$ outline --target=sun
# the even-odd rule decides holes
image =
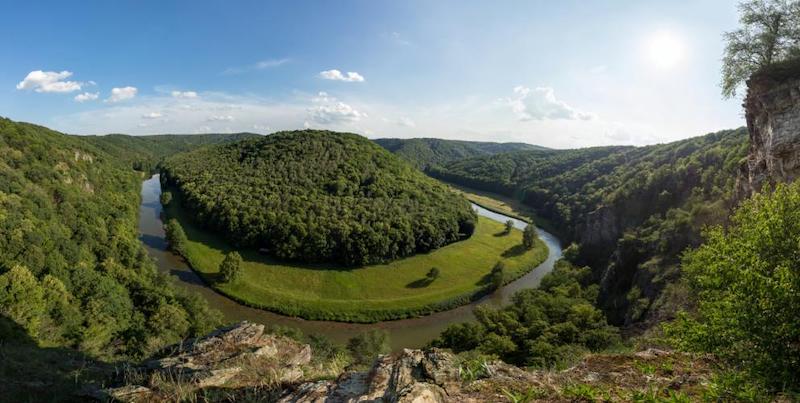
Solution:
[[[658,31],[647,37],[644,43],[644,53],[649,63],[654,67],[660,70],[672,70],[682,62],[685,56],[685,47],[683,42],[679,36],[672,32],[668,31]]]

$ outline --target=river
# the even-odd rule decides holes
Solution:
[[[358,324],[323,321],[313,321],[285,316],[262,310],[243,306],[209,288],[188,266],[180,257],[168,251],[161,217],[162,207],[159,200],[161,192],[158,174],[142,182],[142,200],[139,213],[139,227],[140,237],[150,255],[154,258],[159,269],[176,276],[179,285],[204,297],[210,305],[223,313],[226,323],[244,320],[271,325],[279,325],[297,328],[307,334],[317,334],[324,335],[336,342],[343,343],[352,337],[369,329],[385,329],[390,335],[393,350],[422,347],[434,338],[450,324],[474,320],[473,308],[478,305],[485,305],[499,307],[509,302],[513,293],[521,289],[536,287],[544,275],[552,271],[555,261],[561,256],[561,246],[559,240],[550,233],[537,228],[538,235],[545,242],[549,249],[548,258],[534,270],[490,295],[470,304],[454,309],[418,318],[389,321],[372,324]],[[513,221],[516,228],[523,229],[527,223],[485,209],[476,205],[472,205],[478,214],[500,222]]]

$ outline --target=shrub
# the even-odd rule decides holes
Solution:
[[[691,351],[711,352],[731,364],[747,371],[754,377],[773,387],[796,389],[800,386],[800,293],[800,271],[797,264],[800,253],[800,183],[790,185],[778,185],[774,192],[766,191],[743,203],[736,211],[728,228],[717,226],[706,231],[704,245],[686,253],[683,259],[683,269],[698,303],[696,315],[681,314],[677,321],[665,328],[681,348]]]

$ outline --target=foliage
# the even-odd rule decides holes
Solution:
[[[493,289],[499,289],[505,282],[505,265],[501,260],[494,265],[490,274],[490,283]]]
[[[169,245],[170,249],[180,255],[185,256],[186,254],[186,248],[188,240],[186,234],[181,225],[176,219],[170,219],[165,226],[165,237]]]
[[[163,206],[167,206],[172,200],[172,193],[168,191],[163,191],[160,197],[160,202]]]
[[[381,354],[385,354],[391,351],[389,343],[389,334],[384,330],[373,329],[363,333],[348,340],[347,348],[351,355],[354,365],[362,367],[371,365],[374,360]]]
[[[422,138],[406,139],[387,138],[374,140],[375,143],[406,160],[416,167],[423,170],[450,162],[472,157],[491,155],[506,152],[524,150],[544,150],[544,147],[521,143],[500,143],[447,140],[432,138]]]
[[[433,280],[437,279],[440,275],[441,274],[440,270],[436,267],[432,267],[428,272],[426,275],[426,277],[432,280]]]
[[[583,244],[572,262],[593,267],[595,281],[601,281],[606,270],[614,270],[615,275],[606,277],[599,303],[614,324],[633,323],[632,309],[626,297],[634,283],[642,284],[642,298],[649,300],[643,319],[652,311],[663,288],[675,281],[680,252],[687,247],[699,245],[701,228],[705,225],[724,222],[728,215],[739,165],[747,153],[747,130],[742,128],[664,144],[642,147],[601,147],[571,150],[518,151],[451,162],[429,171],[431,175],[449,182],[517,198],[535,211],[536,215],[556,228],[565,243],[577,242]]]
[[[536,228],[533,224],[529,224],[524,228],[523,235],[523,246],[527,249],[531,249],[534,245],[535,241],[537,238]]]
[[[167,276],[159,273],[139,240],[136,228],[141,176],[82,137],[64,135],[39,126],[0,119],[0,312],[21,326],[36,342],[46,345],[75,347],[98,357],[139,357],[178,339],[207,332],[218,323],[220,317],[205,304],[175,289]]]
[[[800,183],[788,185],[778,185],[772,193],[767,192],[753,196],[737,209],[728,228],[717,226],[706,231],[704,244],[684,256],[683,267],[698,304],[696,318],[685,315],[667,329],[677,340],[680,346],[688,350],[712,352],[735,367],[741,367],[771,387],[798,390],[800,384],[800,295],[797,291],[800,284],[800,271],[797,266],[800,249]]]
[[[507,234],[511,232],[511,231],[514,227],[514,222],[511,220],[507,220],[505,223],[505,229],[504,233]]]
[[[560,259],[553,272],[544,277],[539,289],[526,289],[518,292],[513,296],[511,304],[498,310],[482,307],[475,308],[477,323],[467,323],[451,325],[433,342],[434,346],[450,348],[457,352],[476,350],[486,354],[493,354],[510,363],[538,367],[550,367],[569,362],[588,351],[599,351],[619,342],[618,329],[608,325],[602,313],[591,305],[597,294],[597,286],[585,286],[590,272],[588,268],[578,268]]]
[[[229,283],[237,281],[242,275],[242,258],[238,252],[234,251],[228,253],[220,265],[219,270],[221,278],[224,283]]]
[[[353,134],[308,130],[277,133],[264,138],[248,140],[226,145],[203,148],[171,158],[164,164],[164,178],[179,189],[184,205],[192,211],[197,222],[223,233],[234,244],[268,249],[270,254],[281,259],[308,262],[337,262],[350,265],[358,265],[381,262],[435,249],[470,235],[474,229],[476,216],[466,200],[366,139]]]
[[[753,74],[776,63],[800,57],[800,2],[796,0],[745,0],[739,4],[740,22],[742,26],[738,29],[724,34],[726,44],[722,69],[722,92],[725,98],[735,96],[737,89]]]
[[[84,139],[112,157],[115,161],[127,164],[137,171],[152,173],[156,172],[158,164],[164,159],[170,156],[195,149],[203,146],[233,142],[251,138],[257,138],[262,136],[252,133],[223,133],[219,134],[167,135],[146,135],[148,136],[115,134],[99,136],[83,136]]]

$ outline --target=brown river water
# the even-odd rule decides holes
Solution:
[[[382,322],[371,324],[359,324],[325,321],[311,321],[244,306],[216,292],[205,284],[180,257],[168,251],[161,217],[162,209],[159,200],[161,192],[159,177],[155,175],[143,182],[141,194],[142,198],[139,214],[139,226],[140,238],[160,270],[170,273],[177,278],[178,285],[199,294],[207,300],[210,305],[223,313],[226,322],[247,320],[252,322],[298,328],[306,334],[324,335],[335,342],[343,343],[353,336],[371,329],[384,329],[390,334],[392,349],[420,348],[435,338],[449,325],[474,320],[473,308],[479,305],[498,307],[508,303],[513,293],[521,289],[537,287],[544,275],[552,271],[555,262],[561,255],[561,243],[555,236],[537,228],[538,234],[549,248],[548,258],[528,274],[476,302],[450,310],[416,318]],[[512,220],[517,228],[523,229],[526,223],[473,205],[478,214],[502,222]]]

